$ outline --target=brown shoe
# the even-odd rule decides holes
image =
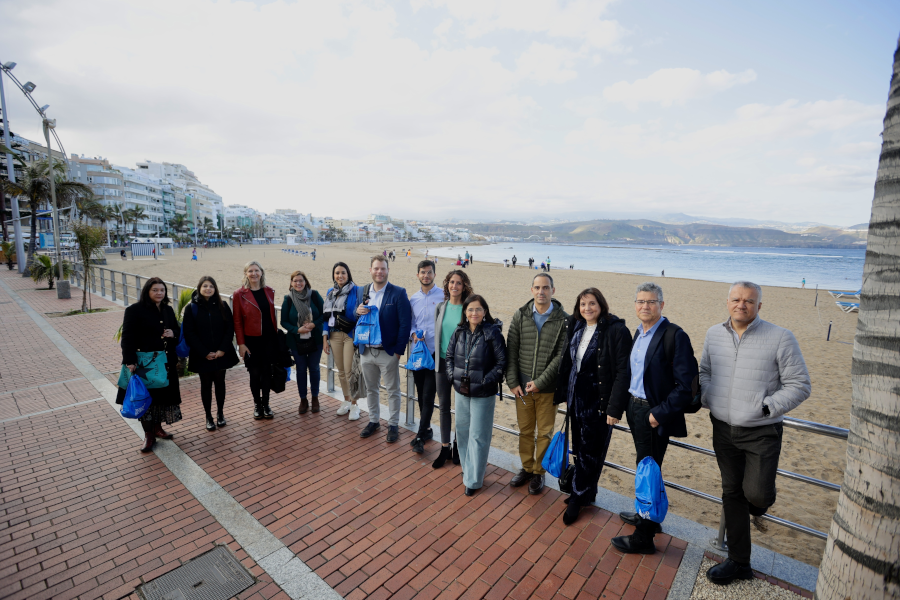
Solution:
[[[152,449],[155,442],[155,435],[151,432],[145,432],[145,439],[143,444],[140,450],[143,453],[149,453]]]
[[[529,494],[534,495],[540,494],[544,487],[544,474],[533,474],[529,486]]]
[[[300,405],[298,409],[298,414],[302,415],[309,411],[309,403],[307,397],[302,397]]]
[[[513,487],[519,487],[529,482],[532,476],[532,474],[528,472],[523,469],[521,469],[512,479],[509,484]]]
[[[318,395],[312,397],[311,404],[311,412],[314,413],[318,413],[320,410],[319,399]]]
[[[173,435],[163,430],[160,424],[156,429],[154,433],[155,437],[162,439],[172,439]]]

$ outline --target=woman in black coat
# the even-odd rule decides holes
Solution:
[[[581,508],[594,502],[598,489],[598,481],[606,456],[614,423],[618,422],[627,404],[630,374],[629,363],[631,337],[624,320],[610,314],[608,304],[600,291],[590,287],[578,295],[572,315],[567,322],[567,349],[562,356],[554,403],[567,403],[573,452],[575,456],[575,470],[572,484],[573,494],[565,501],[568,505],[562,520],[568,526],[576,520]]]
[[[501,331],[502,323],[492,318],[486,301],[480,295],[469,295],[463,303],[461,321],[451,336],[447,347],[445,362],[447,379],[451,380],[456,393],[456,436],[466,495],[471,496],[482,486],[492,437],[494,412],[497,396],[506,366],[506,345]]]
[[[226,392],[225,381],[225,372],[239,362],[232,340],[234,336],[233,316],[227,303],[222,300],[215,280],[208,276],[202,276],[192,296],[192,301],[185,309],[182,322],[185,340],[190,348],[188,370],[199,374],[201,385],[201,397],[206,417],[206,429],[212,431],[227,424],[223,413],[223,409]],[[213,420],[211,409],[213,384],[215,388],[217,411],[217,419]]]
[[[138,352],[165,352],[168,386],[149,389],[152,404],[145,414],[139,419],[145,433],[145,441],[140,451],[147,453],[151,451],[156,438],[170,439],[174,436],[162,430],[161,423],[172,424],[182,419],[180,408],[181,399],[176,365],[178,358],[175,351],[180,332],[180,328],[168,297],[166,284],[157,276],[148,280],[143,287],[139,301],[125,309],[121,343],[123,362],[133,374],[139,368]],[[119,388],[116,401],[119,405],[124,402],[125,389]]]

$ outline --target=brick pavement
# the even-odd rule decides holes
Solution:
[[[273,396],[274,421],[254,421],[246,372],[240,367],[228,372],[226,410],[230,425],[214,432],[204,430],[198,379],[182,382],[184,421],[171,427],[177,444],[246,509],[345,598],[568,598],[665,598],[687,544],[666,535],[657,536],[658,553],[650,556],[621,555],[608,540],[633,530],[616,516],[595,507],[585,509],[576,524],[566,528],[560,520],[565,506],[560,493],[549,489],[537,497],[507,485],[512,474],[489,465],[484,488],[471,498],[464,497],[459,467],[430,468],[439,446],[429,441],[424,457],[409,451],[411,433],[402,430],[398,444],[384,442],[385,427],[368,441],[357,437],[366,420],[351,422],[333,415],[338,403],[327,398],[320,413],[297,416],[297,389],[292,382],[285,393]],[[10,597],[18,597],[33,585],[43,592],[69,581],[69,591],[86,583],[90,568],[57,582],[70,569],[53,560],[86,536],[94,549],[104,546],[114,556],[93,559],[115,565],[92,577],[95,588],[82,597],[123,595],[136,584],[136,572],[146,579],[161,574],[201,550],[156,552],[161,545],[174,546],[184,538],[206,545],[230,538],[155,457],[136,454],[138,440],[103,401],[4,424],[0,428],[0,450],[12,453],[9,440],[17,435],[42,441],[22,450],[29,461],[10,473],[1,470],[0,591],[8,581],[18,586]],[[83,337],[67,317],[49,322],[103,372],[116,351],[111,331]],[[107,524],[110,541],[88,526],[74,526],[62,511],[81,512]],[[142,506],[164,511],[137,526],[130,508]],[[98,440],[82,441],[76,431],[103,431]],[[119,325],[105,312],[96,324],[111,328]],[[90,511],[88,499],[104,499],[104,510]],[[253,592],[261,597],[278,591],[271,583]],[[65,550],[53,540],[74,535]],[[110,571],[128,563],[139,571]],[[35,544],[49,528],[52,539]],[[42,447],[56,435],[59,439],[46,450]],[[73,496],[56,500],[64,488]],[[66,456],[74,456],[69,476]],[[46,546],[47,558],[34,555]],[[20,544],[28,557],[18,558]],[[144,551],[153,555],[142,564]]]

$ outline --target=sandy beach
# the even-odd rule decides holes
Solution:
[[[847,427],[851,396],[850,367],[857,316],[843,314],[825,292],[820,292],[818,307],[814,306],[815,291],[764,286],[761,317],[793,331],[799,341],[812,378],[812,396],[791,414],[795,417],[842,427]],[[144,259],[123,261],[109,254],[109,268],[193,286],[203,274],[215,277],[223,293],[230,293],[240,286],[243,264],[254,258],[265,267],[267,284],[275,289],[278,304],[288,289],[288,275],[295,270],[305,271],[314,289],[323,294],[330,286],[330,272],[335,261],[347,262],[357,284],[368,283],[369,255],[410,247],[409,243],[389,244],[338,244],[317,247],[317,261],[281,252],[282,246],[248,246],[220,249],[198,249],[199,261],[191,262],[191,249],[168,251],[160,260]],[[665,315],[689,334],[699,360],[707,328],[726,319],[727,284],[672,278],[655,279],[665,289]],[[613,313],[625,319],[630,330],[639,325],[633,309],[633,290],[647,277],[554,268],[555,296],[570,313],[577,294],[586,287],[596,286],[604,293]],[[780,468],[841,484],[847,444],[840,440],[807,434],[786,427]],[[535,271],[475,261],[467,270],[476,291],[486,297],[493,315],[508,325],[514,311],[530,299],[529,287]],[[778,477],[778,498],[770,513],[827,533],[839,494]],[[663,477],[715,496],[721,496],[718,469],[713,458],[671,447],[663,465]],[[817,566],[824,549],[824,542],[770,523],[768,534],[753,532],[753,542]],[[719,527],[719,506],[686,494],[669,491],[671,512],[712,527]],[[414,268],[423,255],[426,244],[415,244],[411,262],[401,255],[390,266],[390,282],[406,288],[411,296],[419,287]],[[688,443],[711,449],[711,427],[707,410],[688,417]],[[616,431],[607,460],[633,468],[634,452],[630,436]],[[629,497],[633,492],[633,478],[609,468],[601,474],[600,485]],[[517,429],[513,402],[498,403],[495,423]],[[517,455],[517,437],[495,431],[493,445]],[[446,272],[456,267],[449,260],[441,259],[437,269],[439,286]],[[833,321],[830,343],[825,341],[829,321]],[[723,278],[740,279],[743,273],[723,274]],[[477,259],[477,246],[469,246]]]

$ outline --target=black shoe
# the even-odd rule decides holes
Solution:
[[[256,403],[255,406],[253,417],[255,420],[259,420],[264,418],[262,405],[260,403]]]
[[[535,495],[540,494],[544,487],[544,474],[533,474],[530,482],[528,491],[530,495]]]
[[[369,437],[377,431],[380,427],[380,423],[373,423],[369,422],[366,426],[362,432],[360,433],[360,437],[365,438]]]
[[[641,521],[640,516],[635,512],[624,511],[619,513],[620,518],[625,522],[629,524],[633,525],[637,527]],[[662,533],[661,524],[657,523],[654,523],[653,534]]]
[[[621,536],[615,537],[611,540],[613,545],[622,552],[628,554],[654,554],[656,550],[653,539],[637,534],[626,536]]]
[[[263,415],[265,419],[272,419],[274,418],[274,414],[269,405],[268,401],[267,401],[263,403]]]
[[[424,433],[425,434],[420,434],[420,436],[423,442],[428,441],[433,439],[434,435],[433,429],[429,427]]]
[[[567,527],[576,521],[580,512],[581,507],[577,501],[575,502],[569,502],[565,511],[562,518],[563,522]]]
[[[433,463],[432,466],[434,469],[438,469],[444,466],[446,462],[451,456],[451,450],[449,446],[441,446],[440,452],[438,456]]]
[[[513,487],[520,487],[525,484],[530,482],[532,474],[528,472],[524,469],[521,469],[512,479],[509,485]]]
[[[213,431],[216,429],[216,425],[211,414],[207,414],[206,417],[206,429],[209,431]]]
[[[227,425],[227,422],[222,412],[218,412],[216,424],[219,427],[223,427]]]
[[[476,489],[474,489],[466,487],[465,491],[465,495],[470,497],[475,495]]]
[[[419,454],[424,454],[424,446],[421,438],[417,437],[413,439],[412,446],[412,451]]]
[[[753,573],[750,566],[741,564],[736,562],[731,559],[727,559],[722,563],[714,566],[709,569],[706,574],[707,579],[713,583],[721,585],[725,585],[729,584],[736,579],[748,580],[753,578]]]
[[[460,459],[456,440],[454,440],[452,447],[452,463],[455,465],[460,465]]]
[[[388,426],[388,432],[386,438],[387,443],[392,443],[396,442],[399,438],[399,426]]]

